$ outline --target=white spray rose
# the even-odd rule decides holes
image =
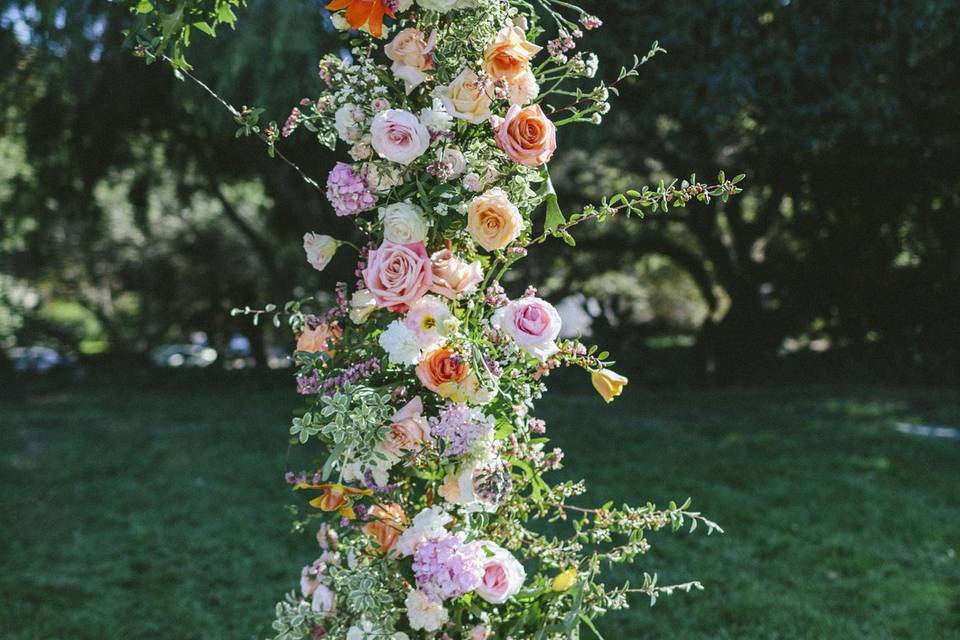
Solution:
[[[429,226],[421,208],[409,202],[401,202],[382,207],[379,211],[379,218],[383,226],[385,239],[398,244],[408,244],[426,241]]]
[[[358,141],[362,134],[359,126],[362,122],[364,118],[363,112],[356,105],[348,103],[339,108],[336,112],[334,125],[341,140],[348,143],[354,143]]]
[[[449,617],[448,612],[441,603],[434,602],[423,593],[417,590],[411,590],[405,601],[407,613],[411,628],[415,630],[437,631],[446,623]]]

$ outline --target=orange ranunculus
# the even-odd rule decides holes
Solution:
[[[349,487],[341,484],[332,483],[316,484],[303,483],[295,485],[295,489],[306,489],[319,490],[323,492],[321,496],[313,499],[308,503],[312,506],[326,512],[338,511],[343,517],[353,518],[352,500],[358,496],[369,496],[373,494],[372,490]]]
[[[442,347],[429,352],[421,361],[416,370],[417,377],[426,388],[438,393],[443,385],[453,382],[459,383],[465,379],[469,373],[469,365],[464,357],[448,347]]]
[[[298,336],[296,348],[297,352],[318,353],[328,353],[333,356],[332,346],[342,337],[342,328],[336,323],[327,324],[322,322],[314,330],[308,326],[304,328],[303,332]]]
[[[394,10],[390,9],[388,0],[333,0],[325,7],[332,12],[346,9],[345,16],[346,21],[352,28],[357,29],[367,26],[371,34],[376,37],[381,37],[383,33],[383,23],[384,15],[395,18]]]
[[[374,505],[369,511],[372,520],[361,529],[365,534],[375,539],[381,552],[386,553],[390,551],[404,530],[407,522],[406,516],[401,506],[395,503]]]

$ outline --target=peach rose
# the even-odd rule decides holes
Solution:
[[[442,387],[451,383],[458,383],[464,380],[469,374],[469,363],[459,354],[446,346],[434,350],[425,355],[416,369],[416,374],[421,383],[428,389],[438,394]]]
[[[428,78],[425,72],[435,68],[433,53],[436,43],[437,35],[434,29],[429,38],[422,32],[414,28],[408,28],[399,32],[391,42],[385,46],[384,52],[389,59],[393,61],[391,69],[395,76],[404,81],[406,93],[409,94]]]
[[[513,161],[528,166],[537,167],[549,162],[556,150],[556,127],[544,114],[539,104],[522,108],[518,105],[511,106],[504,120],[498,124],[495,135],[497,143]]]
[[[464,295],[471,293],[483,279],[482,264],[478,261],[468,263],[448,249],[435,252],[431,257],[433,276],[431,291],[453,300],[458,299]]]
[[[502,249],[511,243],[520,235],[523,225],[523,219],[517,207],[511,203],[506,192],[499,188],[494,188],[475,198],[468,204],[468,220],[467,227],[474,240],[487,251],[493,251]]]
[[[362,273],[366,285],[380,307],[387,307],[392,311],[403,312],[414,302],[426,294],[432,284],[433,279],[431,262],[422,242],[403,245],[384,241],[378,249],[369,252],[367,266]]]
[[[429,428],[422,417],[423,409],[423,403],[421,398],[417,396],[395,414],[392,418],[388,435],[382,446],[384,450],[390,454],[398,456],[404,451],[416,450],[425,443],[429,443],[431,440]]]
[[[523,29],[517,26],[511,26],[501,29],[494,42],[487,47],[484,53],[483,69],[494,79],[505,79],[509,84],[528,71],[530,61],[542,48],[528,41]]]
[[[374,505],[370,510],[371,521],[362,527],[362,531],[376,541],[381,552],[386,553],[390,551],[396,543],[406,526],[407,520],[402,508],[398,503]]]
[[[321,323],[315,328],[305,327],[302,333],[298,336],[297,340],[296,351],[310,353],[330,353],[332,345],[342,336],[342,330],[338,324],[334,323],[329,325],[325,323]]]
[[[479,77],[472,69],[465,68],[460,73],[449,85],[439,88],[438,94],[447,112],[455,117],[477,125],[484,123],[490,115],[491,98]]]

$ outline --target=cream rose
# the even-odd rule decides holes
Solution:
[[[308,262],[318,271],[323,271],[336,253],[339,244],[336,240],[329,236],[312,233],[306,233],[303,238],[303,247],[306,253]]]
[[[377,114],[371,127],[372,145],[379,155],[387,159],[401,164],[408,165],[426,152],[430,144],[430,133],[414,114],[402,110],[390,109]]]
[[[377,303],[375,298],[369,290],[365,289],[359,289],[351,296],[349,318],[356,324],[363,324],[377,308]]]
[[[523,219],[517,207],[511,203],[506,192],[499,188],[494,188],[475,198],[468,204],[468,230],[475,241],[487,251],[493,251],[505,248],[520,235],[523,225]]]
[[[439,88],[437,94],[449,114],[472,124],[482,124],[490,117],[491,98],[488,94],[478,76],[473,70],[466,68],[448,85]]]
[[[382,207],[379,211],[379,218],[383,226],[385,239],[398,244],[408,244],[426,241],[429,228],[428,223],[421,208],[409,202],[401,202]]]
[[[391,42],[385,46],[384,51],[388,58],[394,62],[391,69],[395,76],[404,81],[406,92],[408,95],[428,78],[426,72],[435,68],[433,52],[436,42],[436,31],[432,32],[429,38],[422,32],[414,28],[408,28],[399,32]]]

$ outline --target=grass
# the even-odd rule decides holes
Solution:
[[[700,579],[707,590],[663,599],[652,610],[640,599],[630,611],[610,615],[600,627],[608,640],[643,638],[948,638],[960,633],[960,441],[923,439],[898,433],[891,426],[902,419],[960,426],[960,393],[945,390],[866,387],[765,388],[718,390],[643,390],[636,384],[627,398],[605,409],[593,396],[557,391],[541,403],[552,436],[568,453],[566,477],[587,477],[593,501],[695,499],[695,506],[726,527],[726,536],[660,534],[637,570],[659,571],[663,583]],[[288,493],[280,478],[288,463],[284,432],[293,398],[286,378],[275,376],[136,373],[94,374],[85,380],[62,383],[50,380],[7,386],[0,404],[0,635],[7,639],[248,639],[266,637],[275,599],[296,585],[299,567],[313,559],[312,541],[288,533]]]

